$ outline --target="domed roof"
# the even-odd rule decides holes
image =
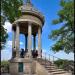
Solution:
[[[24,5],[20,7],[21,12],[29,11],[40,12],[32,5],[34,4],[28,3],[24,4]]]
[[[25,4],[18,9],[21,10],[22,15],[26,14],[30,14],[35,16],[39,18],[43,21],[44,21],[44,17],[41,12],[38,11],[33,5],[30,1],[30,0],[29,1],[27,0],[26,4]]]

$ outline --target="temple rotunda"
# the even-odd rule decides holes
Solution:
[[[41,54],[42,56],[41,52],[42,48],[41,47],[42,42],[41,39],[42,32],[42,28],[44,24],[44,16],[36,9],[35,9],[33,5],[30,1],[31,0],[26,0],[26,3],[18,9],[22,10],[21,11],[22,15],[17,19],[16,19],[12,25],[13,36],[12,45],[12,57],[10,61],[10,74],[13,75],[19,75],[19,73],[23,73],[27,75],[31,75],[36,73],[35,70],[36,64],[37,63],[33,62],[32,53],[31,55],[32,43],[32,34],[33,36],[33,49],[36,50],[36,35],[38,35],[38,58],[41,58]],[[25,36],[25,50],[29,50],[28,51],[24,57],[25,58],[21,58],[20,55],[20,37],[19,39],[20,34],[26,35]]]

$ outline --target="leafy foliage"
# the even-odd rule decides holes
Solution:
[[[2,69],[1,72],[9,72],[9,61],[1,61],[1,68]],[[3,68],[3,69],[2,68]]]
[[[71,70],[73,74],[74,72],[74,61],[72,60],[68,60],[60,59],[55,61],[54,60],[54,64],[59,68],[63,69],[67,71]]]
[[[1,22],[0,29],[1,27],[0,32],[1,32],[0,37],[1,41],[0,42],[1,45],[0,48],[2,51],[2,47],[3,49],[6,42],[6,38],[7,40],[8,34],[6,32],[6,30],[3,26],[5,21],[8,20],[9,20],[9,22],[13,23],[15,20],[16,19],[21,15],[21,10],[20,12],[19,7],[23,4],[23,0],[1,0]]]
[[[1,61],[1,66],[5,66],[9,65],[9,62],[7,61]]]
[[[8,20],[12,23],[15,19],[19,17],[21,14],[20,10],[18,9],[23,3],[23,1],[21,0],[1,0],[1,8],[3,15],[5,15]]]
[[[8,35],[6,31],[6,30],[3,25],[4,25],[4,17],[2,15],[1,18],[0,30],[1,34],[0,32],[0,41],[1,39],[0,44],[0,49],[1,51],[4,47],[6,42],[7,37],[8,39]]]
[[[56,40],[57,40],[55,44],[51,47],[53,51],[57,52],[61,50],[63,50],[67,53],[74,52],[74,0],[61,0],[60,3],[61,9],[62,10],[58,11],[58,14],[59,18],[55,20],[53,20],[52,24],[57,25],[55,24],[62,23],[63,25],[60,29],[54,30],[52,32],[49,36],[51,39]]]

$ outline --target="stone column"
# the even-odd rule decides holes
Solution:
[[[28,53],[31,58],[31,54],[32,44],[32,35],[31,37],[32,33],[31,23],[29,23],[28,26]]]
[[[12,39],[12,50],[15,46],[15,31],[13,29],[13,31],[12,34],[13,32]]]
[[[25,51],[27,48],[27,41],[28,43],[27,39],[28,35],[26,33],[25,35]]]
[[[29,65],[28,63],[29,67],[29,75],[32,75],[32,56],[31,52],[32,46],[32,30],[31,23],[29,21],[28,28],[28,49],[29,61]]]
[[[17,57],[21,56],[19,55],[19,51],[20,47],[19,49],[20,45],[19,36],[20,31],[18,23],[16,26],[16,57]]]
[[[39,27],[38,30],[38,58],[41,58],[41,27]]]
[[[12,34],[13,32],[12,38],[12,58],[14,54],[13,53],[14,53],[15,43],[15,37],[16,35],[14,29],[13,31]]]
[[[36,35],[33,35],[33,49],[36,50]]]

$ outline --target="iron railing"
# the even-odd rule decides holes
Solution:
[[[60,59],[62,58],[59,58],[53,55],[49,54],[45,52],[42,52],[42,59],[44,59],[48,61],[53,62],[59,59]],[[62,60],[63,60],[64,59],[62,59]]]
[[[46,65],[46,64],[48,61],[52,63],[57,66],[58,65],[54,64],[55,61],[60,60],[64,60],[63,59],[50,54],[45,52],[42,52],[42,57],[41,57],[44,61],[45,59],[45,67]],[[72,73],[72,75],[74,75],[74,64],[72,63],[71,65],[68,63],[65,64],[65,63],[65,61],[64,61],[62,62],[66,65],[64,67],[63,69],[67,71]],[[68,59],[65,59],[66,60]],[[58,68],[59,68],[59,67],[58,66]]]

